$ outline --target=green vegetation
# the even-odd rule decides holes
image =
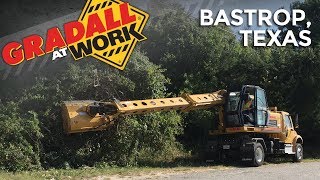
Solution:
[[[7,171],[16,171],[59,168],[67,170],[49,170],[48,174],[56,177],[72,176],[72,172],[81,176],[81,170],[68,170],[71,168],[93,167],[102,165],[106,167],[103,171],[113,172],[113,166],[127,167],[154,166],[161,167],[182,157],[195,157],[205,141],[208,128],[214,126],[212,119],[216,116],[215,111],[206,110],[187,113],[174,112],[166,113],[157,113],[141,116],[132,116],[121,119],[107,131],[78,134],[68,136],[63,133],[60,103],[66,100],[75,100],[90,99],[107,101],[115,98],[123,100],[153,98],[179,95],[182,92],[210,92],[220,89],[237,90],[244,84],[253,84],[261,86],[267,91],[269,106],[276,106],[280,109],[299,114],[301,131],[307,145],[320,137],[320,50],[318,45],[320,33],[319,28],[312,29],[313,41],[314,46],[309,48],[277,47],[260,48],[244,47],[231,32],[228,27],[199,27],[198,22],[180,9],[175,10],[167,10],[150,20],[146,32],[148,40],[135,50],[125,71],[119,71],[91,58],[77,62],[64,60],[50,65],[40,72],[36,72],[20,79],[11,79],[1,82],[0,92],[1,96],[0,107],[0,169]],[[308,0],[304,3],[298,3],[294,6],[304,8],[310,21],[314,17],[313,27],[319,27],[318,15],[308,13],[310,7],[320,7],[320,1]],[[21,173],[21,177],[32,175],[41,178],[48,175],[45,171]],[[123,172],[133,168],[116,168],[115,172]],[[11,178],[11,174],[4,173],[4,177]],[[94,86],[94,80],[99,81],[99,86]],[[94,72],[98,71],[98,78]]]
[[[21,114],[17,111],[18,107],[12,101],[5,106],[1,105],[0,110],[0,129],[1,133],[0,138],[1,142],[0,147],[0,165],[1,169],[16,170],[20,170],[25,169],[29,170],[34,169],[39,169],[41,165],[40,164],[40,139],[42,136],[39,126],[39,122],[37,118],[36,113],[30,111],[25,114]]]

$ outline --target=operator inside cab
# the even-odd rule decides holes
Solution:
[[[254,125],[254,116],[253,112],[254,108],[254,95],[251,95],[248,91],[247,94],[246,92],[247,96],[247,97],[243,105],[243,106],[242,110],[245,122],[243,123],[250,125]]]
[[[243,110],[249,110],[253,108],[254,95],[253,97],[253,95],[249,95],[248,98],[245,103],[244,106]]]

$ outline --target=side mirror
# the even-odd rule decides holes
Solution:
[[[295,115],[294,125],[295,129],[298,129],[299,127],[299,121],[298,114]]]

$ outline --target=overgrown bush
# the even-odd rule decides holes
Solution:
[[[0,169],[13,171],[39,169],[41,166],[40,162],[41,146],[40,139],[42,138],[42,134],[39,127],[39,121],[35,112],[28,111],[24,114],[19,112],[19,109],[16,103],[12,102],[0,105],[0,143]]]
[[[101,68],[101,62],[94,61],[76,64],[74,63],[65,63],[66,66],[64,70],[60,70],[59,75],[54,75],[49,72],[40,75],[32,86],[23,90],[20,95],[16,97],[16,108],[19,113],[24,114],[31,111],[37,111],[40,124],[35,124],[41,131],[44,136],[41,140],[41,155],[37,157],[38,162],[40,156],[43,168],[56,167],[71,167],[92,166],[99,162],[104,162],[123,166],[130,165],[137,165],[141,159],[149,156],[149,160],[153,158],[155,154],[168,154],[167,159],[169,159],[170,151],[179,151],[179,144],[175,139],[176,135],[182,134],[181,122],[181,118],[176,112],[166,113],[159,113],[136,117],[125,117],[118,121],[115,126],[103,132],[95,132],[72,135],[65,135],[62,128],[61,105],[62,101],[71,100],[83,100],[90,99],[107,101],[116,98],[121,100],[154,98],[167,96],[166,91],[166,86],[170,81],[162,74],[164,70],[150,62],[146,56],[138,51],[134,52],[128,65],[126,71],[118,71],[105,65]],[[98,82],[99,86],[94,88],[94,81]],[[93,72],[98,71],[98,76]],[[27,124],[29,119],[25,119]],[[19,120],[14,123],[21,122]]]

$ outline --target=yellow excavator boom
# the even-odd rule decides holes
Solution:
[[[144,114],[154,112],[177,110],[188,111],[199,109],[207,109],[216,106],[220,106],[224,104],[224,99],[225,89],[211,93],[201,94],[184,94],[180,97],[141,100],[127,101],[121,101],[115,100],[111,102],[83,101],[65,101],[63,104],[63,115],[64,127],[66,134],[93,131],[103,130],[109,127],[119,116],[140,114]]]

